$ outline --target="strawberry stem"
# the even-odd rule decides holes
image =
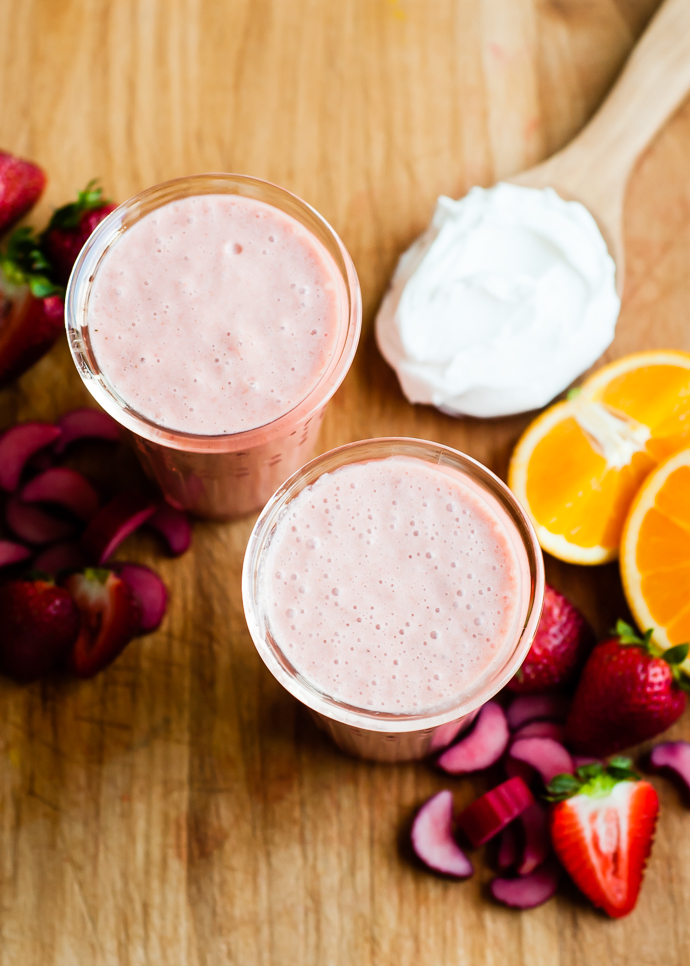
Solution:
[[[39,240],[34,234],[34,230],[29,227],[22,227],[15,230],[10,236],[6,250],[0,254],[0,269],[9,283],[15,286],[29,285],[32,293],[36,298],[43,298],[53,295],[64,295],[64,287],[54,283],[51,278],[52,266],[41,249]]]
[[[83,190],[78,193],[77,201],[69,203],[55,210],[47,227],[41,235],[41,244],[50,231],[57,228],[66,229],[78,227],[83,214],[88,211],[101,208],[111,202],[103,197],[103,190],[98,184],[97,179],[92,179]]]
[[[605,765],[599,762],[579,767],[574,774],[561,774],[554,777],[547,787],[546,799],[551,802],[560,802],[579,794],[585,794],[591,797],[605,797],[620,781],[638,781],[640,776],[632,769],[631,759],[621,756],[615,756]]]

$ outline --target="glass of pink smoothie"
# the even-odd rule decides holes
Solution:
[[[416,439],[388,438],[355,442],[321,455],[294,474],[270,499],[253,529],[244,560],[243,595],[246,619],[258,653],[279,682],[311,711],[318,724],[349,754],[390,762],[421,758],[447,745],[473,718],[479,708],[508,682],[527,655],[540,618],[544,586],[543,559],[533,528],[515,497],[493,473],[471,458],[440,444]]]
[[[251,177],[229,174],[206,174],[158,184],[124,203],[99,225],[83,249],[71,275],[66,298],[66,326],[71,351],[81,377],[97,402],[131,433],[141,463],[173,505],[208,518],[230,518],[260,508],[277,487],[313,454],[325,406],[344,378],[354,357],[361,326],[361,297],[356,273],[348,251],[328,223],[304,201],[278,186]]]

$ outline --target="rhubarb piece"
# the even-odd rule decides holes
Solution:
[[[528,807],[535,800],[522,778],[516,777],[509,779],[471,803],[458,817],[458,825],[467,836],[474,847],[479,847],[496,835]]]
[[[24,503],[15,496],[8,500],[5,511],[6,521],[10,529],[20,540],[31,545],[43,545],[64,539],[74,533],[74,528],[69,522],[55,518],[36,506]]]
[[[13,492],[18,488],[24,466],[32,455],[55,441],[60,435],[60,429],[52,424],[36,422],[27,422],[13,427],[5,432],[0,438],[0,488],[8,492]]]
[[[81,614],[81,628],[77,639],[67,658],[67,666],[78,677],[87,678],[93,676],[112,662],[138,633],[141,625],[141,615],[139,607],[127,583],[113,571],[93,568],[68,577],[64,585],[74,598]]]
[[[527,785],[531,786],[538,775],[534,768],[522,761],[506,756],[503,762],[503,766],[507,777],[520,777]]]
[[[655,770],[668,770],[682,783],[686,796],[690,796],[690,743],[683,741],[669,741],[655,746],[650,755],[650,763]]]
[[[512,730],[516,730],[531,721],[543,719],[559,721],[565,721],[569,707],[569,701],[563,696],[559,694],[522,695],[514,699],[507,711],[508,724]]]
[[[520,844],[518,836],[518,831],[516,821],[505,827],[500,834],[499,848],[497,855],[497,864],[499,871],[504,872],[514,869],[518,862],[520,854]]]
[[[46,176],[43,170],[35,164],[4,151],[0,151],[0,234],[4,234],[10,228],[32,208],[42,193],[46,183]]]
[[[547,812],[539,802],[535,802],[523,811],[517,820],[522,829],[524,842],[521,858],[516,864],[516,871],[518,875],[523,876],[531,874],[547,859],[551,852],[551,845]]]
[[[68,571],[83,569],[88,562],[78,544],[71,541],[66,541],[51,545],[39,553],[34,562],[33,568],[37,571],[49,574],[54,577]]]
[[[36,679],[56,665],[75,642],[80,629],[80,616],[75,602],[67,591],[43,580],[26,581],[18,580],[0,585],[0,671],[18,681],[28,681]]]
[[[0,567],[10,566],[27,560],[31,555],[31,550],[25,545],[10,541],[0,539]]]
[[[99,504],[98,495],[89,480],[77,471],[64,467],[56,467],[48,469],[33,479],[22,489],[21,498],[25,503],[43,502],[60,505],[71,512],[81,520],[88,521],[98,512]]]
[[[474,870],[471,862],[457,844],[452,833],[453,798],[450,791],[444,790],[435,795],[422,806],[415,817],[411,831],[411,842],[416,855],[426,865],[435,871],[460,878],[466,878],[472,875]]]
[[[542,613],[534,640],[523,663],[507,686],[508,690],[517,693],[530,693],[541,692],[568,684],[576,676],[595,644],[594,633],[581,612],[566,598],[552,587],[546,585]]]
[[[116,421],[103,411],[89,408],[80,408],[65,413],[57,422],[62,434],[55,444],[54,448],[56,453],[62,454],[68,445],[78,440],[85,439],[99,439],[114,442],[120,441],[120,428]]]
[[[183,512],[163,502],[147,521],[147,525],[161,534],[167,542],[170,553],[175,556],[182,554],[189,548],[191,541],[191,526],[188,516]]]
[[[510,737],[505,715],[501,707],[494,701],[489,701],[482,707],[472,730],[467,737],[463,737],[459,742],[443,752],[437,761],[437,765],[446,772],[453,774],[464,774],[488,768],[499,760],[505,751]]]
[[[601,760],[595,757],[580,755],[571,755],[573,763],[576,772],[579,768],[597,764],[602,764]]]
[[[534,908],[545,903],[554,896],[557,890],[561,874],[560,866],[554,859],[543,864],[528,875],[510,879],[498,877],[491,882],[490,889],[493,898],[504,905],[518,909],[527,909]]]
[[[168,594],[165,585],[157,573],[143,565],[128,563],[118,563],[112,569],[125,581],[140,607],[141,621],[139,633],[146,634],[156,630],[164,617],[167,607]]]
[[[106,562],[125,539],[152,516],[155,511],[155,505],[135,492],[122,492],[111,500],[90,522],[81,540],[82,548],[89,558],[100,565]]]
[[[513,741],[523,738],[540,737],[550,738],[563,744],[565,736],[565,726],[559,722],[544,720],[539,720],[530,722],[518,729],[513,736]]]
[[[575,771],[572,759],[566,748],[558,742],[550,738],[538,738],[522,738],[514,742],[509,748],[509,757],[525,763],[535,769],[540,775],[546,785],[557,775]]]

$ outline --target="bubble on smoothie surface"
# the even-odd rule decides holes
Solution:
[[[507,514],[461,474],[409,456],[346,465],[317,479],[285,507],[273,534],[262,569],[261,584],[272,632],[297,671],[323,692],[343,702],[370,710],[411,713],[447,706],[483,675],[502,663],[524,620],[529,592],[525,551],[516,543]]]

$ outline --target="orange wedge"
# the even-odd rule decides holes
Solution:
[[[617,557],[623,525],[634,497],[647,476],[665,458],[690,444],[690,353],[672,350],[657,350],[628,355],[596,371],[569,400],[550,407],[530,425],[517,444],[511,460],[508,484],[529,513],[543,549],[565,561],[583,564],[601,564]]]
[[[690,447],[677,453],[665,461],[645,480],[634,501],[622,534],[620,562],[624,590],[633,615],[641,629],[654,628],[654,639],[663,647],[690,641]]]

